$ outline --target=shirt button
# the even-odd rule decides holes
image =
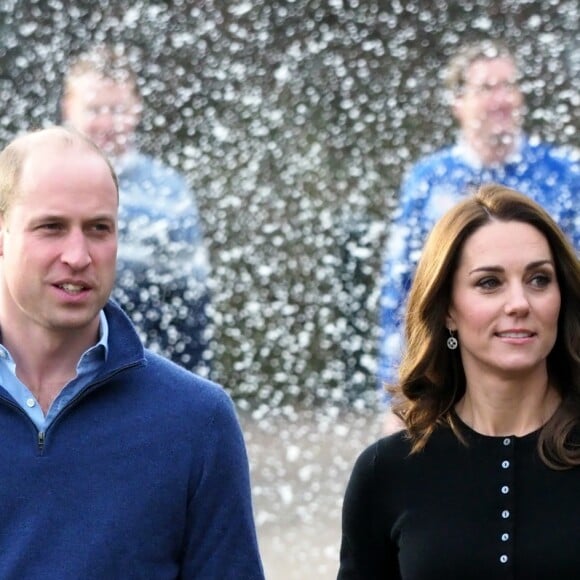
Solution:
[[[509,438],[504,438],[503,442],[504,446],[509,446],[511,442],[511,439]]]
[[[504,564],[507,563],[508,560],[508,556],[504,554],[500,556],[500,562]]]
[[[501,491],[502,494],[508,494],[509,492],[509,486],[505,485],[506,486],[502,486]]]
[[[501,535],[501,539],[504,543],[505,542],[509,540],[509,533],[504,533]]]
[[[5,359],[8,357],[6,350],[4,348],[0,348],[0,358]]]
[[[501,467],[505,469],[509,468],[510,464],[511,463],[507,460],[504,460],[501,465],[503,466]]]
[[[32,398],[28,398],[26,401],[26,405],[30,408],[34,407],[36,403],[34,399]]]
[[[503,510],[501,514],[503,519],[505,519],[509,518],[510,514],[509,510]]]

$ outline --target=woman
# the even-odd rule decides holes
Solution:
[[[395,409],[407,429],[378,441],[361,454],[353,470],[344,500],[340,579],[467,580],[506,578],[522,580],[580,579],[580,268],[574,249],[547,213],[530,199],[502,186],[488,185],[449,211],[436,225],[426,243],[409,296],[406,323],[407,352],[401,364]]]

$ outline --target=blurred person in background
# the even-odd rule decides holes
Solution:
[[[501,183],[524,193],[544,207],[556,220],[578,250],[580,242],[580,168],[578,152],[553,146],[526,135],[522,128],[524,117],[524,98],[519,84],[521,75],[514,57],[507,47],[497,41],[486,40],[463,46],[450,60],[446,70],[446,82],[452,113],[459,127],[456,143],[418,161],[410,170],[403,181],[397,207],[393,214],[383,265],[380,303],[378,376],[380,389],[397,382],[397,371],[402,350],[401,327],[407,293],[426,236],[438,218],[470,191],[487,182]],[[401,426],[389,409],[389,396],[383,392],[380,396],[386,408],[385,432],[392,432]]]
[[[183,176],[171,168],[138,150],[136,131],[140,121],[143,103],[139,93],[138,82],[129,59],[123,52],[107,46],[99,46],[73,59],[66,73],[61,104],[62,121],[80,131],[96,143],[109,157],[119,177],[120,195],[118,276],[113,296],[133,320],[147,346],[185,367],[208,376],[210,365],[208,315],[209,295],[208,286],[209,264],[207,251],[204,245],[200,220],[194,197]]]
[[[343,527],[339,579],[448,580],[511,578],[515,580],[574,580],[580,577],[580,552],[577,545],[580,521],[580,266],[574,247],[547,212],[527,196],[500,185],[488,185],[447,212],[428,236],[409,294],[405,326],[406,349],[401,364],[399,385],[395,388],[393,409],[406,429],[380,439],[360,455],[350,477],[343,506]]]

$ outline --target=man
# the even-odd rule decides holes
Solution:
[[[136,129],[140,121],[142,106],[135,76],[126,57],[107,47],[101,46],[79,56],[72,63],[65,77],[61,106],[62,120],[88,136],[110,157],[119,177],[120,197],[119,232],[120,240],[117,283],[113,295],[131,317],[149,347],[191,370],[204,374],[209,372],[208,331],[208,313],[209,295],[207,281],[209,272],[208,257],[202,238],[200,221],[193,196],[182,176],[175,171],[136,149]]]
[[[83,579],[126,578],[263,579],[253,520],[246,452],[232,403],[223,389],[144,349],[130,320],[109,297],[116,271],[118,190],[115,173],[96,146],[81,135],[57,126],[18,137],[0,153],[0,448],[2,470],[0,494],[0,577],[4,579],[36,578]]]
[[[502,44],[488,40],[461,49],[448,65],[447,87],[451,96],[452,112],[459,125],[459,134],[456,144],[418,161],[411,169],[402,185],[398,207],[394,214],[384,263],[381,299],[379,362],[379,377],[381,384],[394,384],[402,348],[400,328],[407,291],[426,236],[437,219],[471,190],[485,182],[498,182],[525,193],[545,207],[558,221],[574,242],[576,248],[580,247],[580,178],[578,156],[528,137],[522,131],[524,100],[518,83],[519,73],[513,56]],[[393,426],[387,415],[386,431],[391,431]]]

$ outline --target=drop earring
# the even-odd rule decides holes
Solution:
[[[447,345],[448,349],[453,350],[457,349],[458,345],[458,341],[453,334],[453,330],[449,329],[450,336],[447,340]]]

